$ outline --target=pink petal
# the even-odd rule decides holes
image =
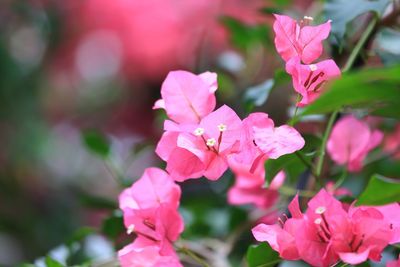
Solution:
[[[185,149],[177,148],[171,154],[168,160],[166,170],[170,173],[171,177],[177,181],[181,182],[191,178],[198,178],[202,176],[204,171],[205,167],[203,163],[196,155]]]
[[[273,27],[275,34],[275,40],[274,40],[276,48],[278,52],[285,61],[287,61],[291,58],[301,55],[301,49],[297,43],[297,37],[300,32],[300,28],[295,20],[287,16],[275,14],[274,15],[276,19],[273,25]]]
[[[140,207],[142,209],[156,207],[162,203],[168,203],[175,207],[178,207],[181,192],[179,186],[175,184],[172,178],[163,170],[156,168],[147,168],[141,178],[134,183],[130,188],[124,190],[119,199],[121,209],[123,210],[127,208],[136,208]],[[148,192],[145,194],[142,192]]]
[[[153,109],[165,109],[165,103],[163,99],[160,99],[156,101],[153,107]]]
[[[274,250],[279,252],[279,246],[277,242],[277,237],[284,231],[277,225],[273,225],[259,224],[252,229],[252,233],[254,237],[257,241],[264,242],[268,242],[269,244]]]
[[[272,180],[268,188],[273,190],[277,190],[284,184],[286,177],[285,173],[284,171],[280,171]]]
[[[210,88],[214,86],[208,84],[200,77],[189,72],[183,71],[171,71],[168,75],[162,85],[161,92],[162,98],[164,101],[167,114],[171,119],[179,123],[197,123],[205,116],[211,112],[215,107],[216,101],[215,96]]]
[[[323,24],[315,26],[306,26],[302,28],[300,33],[299,40],[299,44],[302,49],[302,53],[301,58],[304,63],[309,64],[316,60],[321,56],[323,49],[322,41],[326,39],[329,35],[331,28],[331,20]]]
[[[293,199],[288,206],[289,211],[293,218],[299,218],[299,219],[303,218],[303,215],[300,209],[299,201],[298,196],[298,194],[296,194],[296,195]]]
[[[241,134],[242,128],[242,124],[241,120],[235,112],[229,106],[224,105],[219,108],[202,119],[199,126],[205,130],[204,135],[206,139],[211,138],[218,140],[221,134],[218,128],[218,126],[222,124],[226,126],[226,130],[222,134],[221,143],[219,149],[220,152],[231,149],[235,143],[239,142]]]
[[[339,253],[340,258],[343,262],[354,265],[359,264],[367,260],[370,252],[370,250],[369,248],[360,253],[351,252],[343,253]]]
[[[217,74],[213,72],[207,72],[209,71],[202,73],[198,75],[200,78],[210,86],[210,93],[213,93],[218,89]]]
[[[358,120],[352,115],[349,115],[339,120],[335,125],[328,140],[327,146],[327,150],[332,159],[338,164],[342,165],[353,161],[362,162],[363,158],[366,154],[364,152],[369,145],[371,134],[368,125]],[[357,165],[361,165],[358,162]]]
[[[215,154],[214,152],[209,152],[207,153],[206,168],[203,175],[207,178],[211,180],[216,180],[220,178],[227,169],[229,167],[225,158]]]
[[[262,128],[254,127],[254,139],[258,147],[270,158],[274,159],[278,158],[283,155],[292,153],[300,149],[304,146],[305,142],[299,133],[294,128],[287,125],[283,125],[274,129]]]
[[[167,132],[164,132],[156,147],[155,153],[162,159],[165,161],[167,161],[173,151],[173,150],[177,148],[177,138],[178,140],[179,133],[166,131]]]

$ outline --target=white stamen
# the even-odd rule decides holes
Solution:
[[[315,212],[317,214],[323,214],[326,210],[326,208],[322,206],[317,208],[316,207]]]
[[[309,16],[304,16],[304,20],[314,21],[312,20],[314,20],[313,17]]]
[[[309,65],[310,70],[312,71],[316,71],[318,69],[317,65],[313,64]]]
[[[193,133],[195,134],[193,135],[199,136],[203,135],[205,131],[204,128],[198,128],[196,129],[195,129]]]
[[[211,147],[215,145],[216,144],[216,140],[213,138],[211,138],[207,140],[206,145]]]
[[[131,226],[130,224],[127,230],[127,234],[129,235],[134,232],[135,228],[135,225],[131,224]]]
[[[315,219],[314,223],[318,225],[320,225],[322,223],[322,219],[320,218],[316,218],[318,219]]]
[[[227,130],[227,126],[226,125],[221,123],[222,124],[220,124],[217,126],[220,132],[223,132]]]

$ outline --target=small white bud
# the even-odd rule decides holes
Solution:
[[[316,207],[315,212],[317,214],[323,214],[326,210],[326,208],[322,206],[317,208]]]
[[[131,224],[131,226],[130,224],[127,230],[127,234],[129,235],[134,232],[135,228],[135,225]]]
[[[226,125],[221,123],[222,124],[220,124],[217,126],[220,132],[223,132],[227,130],[227,126]]]
[[[216,140],[213,138],[211,138],[207,140],[206,145],[211,147],[215,145],[216,144]]]
[[[193,135],[199,136],[203,135],[205,131],[204,128],[198,128],[196,129],[195,129],[193,133],[195,134]]]
[[[314,20],[313,17],[309,16],[304,16],[304,20],[314,21],[312,20]]]
[[[309,65],[310,70],[312,71],[316,71],[318,69],[317,65],[313,64]]]
[[[314,223],[318,225],[320,225],[322,223],[322,219],[320,218],[316,218],[318,219],[315,219]]]

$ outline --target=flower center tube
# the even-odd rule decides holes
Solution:
[[[330,229],[325,215],[324,214],[326,211],[326,207],[321,206],[321,207],[316,208],[315,211],[316,214],[320,215],[320,217],[314,220],[314,222],[317,226],[317,234],[321,241],[326,243],[330,241],[331,235]]]
[[[212,151],[217,154],[219,153],[220,147],[222,141],[223,133],[224,132],[227,130],[227,126],[226,125],[221,123],[217,127],[219,131],[219,134],[218,139],[212,138],[210,138],[206,139],[204,135],[205,131],[204,128],[198,128],[194,130],[193,134],[196,136],[197,136],[201,137],[207,149],[207,150]]]

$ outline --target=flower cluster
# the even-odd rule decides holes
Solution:
[[[370,151],[379,145],[383,138],[383,133],[379,130],[372,130],[367,123],[357,119],[352,115],[347,115],[339,120],[334,126],[327,144],[327,150],[333,160],[339,165],[347,165],[347,169],[352,172],[358,171],[362,169],[364,159]]]
[[[217,74],[207,72],[199,75],[184,71],[174,71],[169,73],[161,88],[161,99],[156,102],[155,108],[164,108],[170,120],[166,120],[164,126],[165,131],[157,145],[156,152],[167,164],[166,170],[177,181],[182,181],[192,178],[198,178],[203,176],[211,180],[218,180],[231,164],[234,170],[245,168],[251,173],[255,173],[257,168],[268,158],[277,158],[285,154],[292,153],[304,147],[304,140],[295,129],[287,125],[275,127],[273,121],[264,113],[253,113],[242,121],[230,107],[224,105],[215,110],[216,102],[214,93],[217,89]],[[263,178],[263,170],[259,175]]]
[[[269,158],[277,158],[285,154],[292,153],[304,147],[304,140],[294,128],[286,125],[275,127],[274,122],[264,113],[253,113],[242,121],[232,109],[225,105],[215,110],[216,103],[215,92],[217,88],[217,74],[208,72],[198,75],[183,71],[174,71],[169,73],[162,86],[161,91],[162,98],[155,103],[154,108],[164,108],[169,118],[164,124],[164,132],[156,148],[156,153],[167,162],[166,172],[156,168],[148,168],[142,177],[120,195],[120,208],[123,212],[125,225],[129,234],[133,233],[137,236],[133,243],[119,251],[119,258],[123,267],[140,266],[181,266],[172,245],[178,238],[183,229],[183,222],[177,210],[179,205],[180,189],[174,180],[180,182],[193,178],[205,177],[211,180],[219,179],[229,166],[237,176],[237,182],[229,193],[229,201],[234,204],[251,203],[262,208],[266,208],[274,204],[278,197],[277,189],[284,181],[284,173],[278,174],[269,189],[264,189],[264,161]]]
[[[172,243],[178,239],[184,228],[183,220],[177,210],[179,204],[181,192],[180,188],[166,172],[157,168],[147,168],[144,173],[143,176],[130,187],[122,192],[119,199],[119,204],[124,216],[124,223],[127,229],[127,234],[135,234],[136,238],[133,243],[128,245],[118,252],[120,262],[123,267],[143,266],[154,267],[182,267],[174,250]]]
[[[285,216],[276,225],[259,224],[252,230],[254,237],[259,241],[267,241],[273,249],[277,251],[283,259],[292,260],[303,260],[313,266],[321,267],[332,266],[340,260],[350,264],[358,264],[368,259],[379,261],[383,250],[388,244],[398,243],[400,239],[400,205],[396,203],[383,206],[372,207],[361,206],[357,207],[353,205],[347,207],[323,189],[308,202],[308,208],[305,214],[300,211],[298,196],[293,199],[289,206],[291,218]]]
[[[312,17],[306,17],[298,23],[290,17],[282,15],[275,14],[276,19],[273,26],[275,34],[275,45],[278,52],[286,63],[286,71],[292,76],[293,86],[296,92],[300,94],[302,98],[297,104],[299,106],[304,106],[314,101],[320,94],[323,87],[326,82],[336,77],[340,76],[341,71],[333,60],[325,60],[315,63],[315,62],[321,55],[323,51],[322,41],[328,37],[331,28],[330,21],[317,26],[308,26],[313,19]]]

